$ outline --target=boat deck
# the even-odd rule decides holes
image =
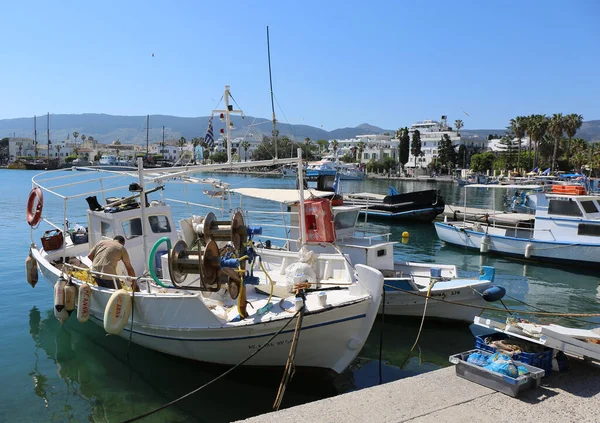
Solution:
[[[513,226],[517,226],[521,223],[532,224],[535,215],[523,213],[516,213],[480,208],[467,207],[455,205],[450,205],[446,204],[444,212],[438,217],[447,217],[448,221],[454,220],[459,221],[464,219],[468,220],[485,221],[487,215],[487,220],[491,223]]]

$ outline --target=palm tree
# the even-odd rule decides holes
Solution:
[[[526,126],[526,117],[519,116],[514,119],[511,119],[510,124],[510,129],[515,136],[518,140],[518,149],[517,170],[520,172],[521,145],[521,139],[525,136]]]
[[[550,134],[554,139],[554,144],[552,160],[551,167],[552,172],[554,172],[556,165],[556,161],[559,143],[563,136],[564,130],[564,118],[562,114],[563,113],[553,114],[553,115],[549,123],[548,130]]]
[[[331,144],[334,155],[334,157],[337,157],[337,151],[339,146],[339,142],[337,140],[333,140]]]
[[[363,153],[366,145],[363,141],[361,141],[357,143],[358,155],[358,161],[361,162],[362,162]]]
[[[192,143],[194,150],[194,155],[193,153],[194,159],[194,165],[196,162],[196,151],[197,147],[203,143],[204,139],[203,137],[195,137],[192,139]]]
[[[59,154],[61,150],[61,146],[58,144],[56,145],[56,149],[57,151],[56,156],[58,159],[58,160],[60,164],[60,159]]]
[[[92,142],[96,139],[92,136],[90,136],[87,138],[89,142],[94,143]]]
[[[250,146],[250,145],[249,141],[245,140],[241,143],[241,146],[244,150],[244,161],[247,161],[247,151]]]
[[[82,141],[82,143],[84,143],[86,139],[85,133],[84,135],[83,133],[80,137]]]
[[[456,129],[458,137],[459,135],[460,137],[460,130],[464,125],[462,120],[458,119],[454,122]]]
[[[577,131],[582,125],[583,121],[583,116],[576,114],[570,114],[565,116],[564,123],[564,130],[568,138],[567,147],[567,155],[566,159],[567,163],[567,169],[570,169],[569,161],[570,151],[570,144],[572,139],[575,135]]]
[[[77,139],[79,136],[79,132],[75,131],[74,133],[73,131],[73,136],[75,140],[75,144],[77,147]]]
[[[329,144],[327,140],[319,140],[315,143],[320,147],[319,152],[321,153],[327,148]]]

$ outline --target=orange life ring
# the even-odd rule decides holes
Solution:
[[[42,191],[39,187],[35,187],[30,192],[27,204],[27,215],[26,213],[27,222],[31,227],[36,226],[40,221],[42,216],[43,204],[43,196]],[[37,203],[34,211],[34,203],[37,198]]]

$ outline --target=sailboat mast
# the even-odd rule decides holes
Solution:
[[[37,130],[36,115],[34,115],[34,155],[36,160],[37,158],[37,151],[38,153],[37,144]]]
[[[269,32],[269,28],[267,25],[267,36],[268,58],[269,75],[270,85],[270,91],[272,110],[273,135],[273,139],[275,150],[275,159],[278,159],[277,134],[276,125],[276,119],[274,107],[274,102],[273,89],[271,68],[270,45]]]
[[[49,120],[49,113],[48,111],[47,118],[47,153],[48,167],[50,164],[50,139]]]
[[[148,157],[149,153],[149,115],[147,115],[146,130],[146,142],[147,146],[146,151],[146,157]]]
[[[227,158],[228,158],[227,162],[230,163],[232,162],[232,143],[230,135],[230,115],[229,113],[230,109],[229,102],[230,90],[230,86],[226,84],[225,89],[224,99],[225,105],[225,109],[228,111],[225,114],[226,123],[225,121],[226,126]]]

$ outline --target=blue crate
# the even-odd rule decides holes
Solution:
[[[551,374],[552,370],[553,348],[544,347],[544,351],[540,353],[533,353],[523,352],[512,356],[513,360],[522,362],[545,370],[545,377]],[[493,353],[497,352],[497,349],[486,344],[484,339],[490,337],[495,340],[507,339],[511,337],[502,333],[495,333],[476,336],[475,348]]]

